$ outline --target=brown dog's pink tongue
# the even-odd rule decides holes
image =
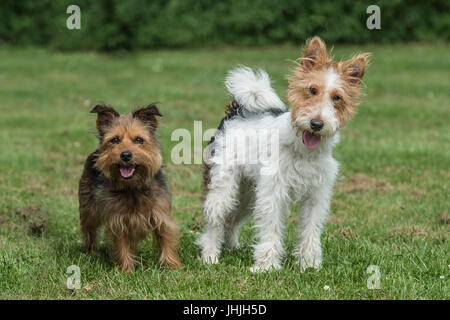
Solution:
[[[124,178],[128,178],[132,176],[135,170],[135,168],[133,167],[120,167],[120,172],[122,177]]]
[[[310,132],[305,130],[302,135],[303,142],[306,147],[311,150],[314,149],[320,144],[321,136]]]

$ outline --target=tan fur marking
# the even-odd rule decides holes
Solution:
[[[291,106],[292,118],[295,119],[299,117],[314,113],[314,107],[318,106],[324,97],[326,82],[325,78],[330,69],[335,71],[339,77],[339,89],[335,89],[331,90],[329,98],[332,99],[334,95],[338,95],[341,99],[333,102],[337,118],[339,123],[338,128],[343,127],[353,116],[355,112],[355,107],[360,103],[360,86],[365,70],[368,66],[370,54],[366,53],[356,55],[348,60],[334,62],[326,50],[325,44],[319,37],[315,37],[308,41],[299,64],[289,79],[288,100]],[[318,94],[315,95],[311,94],[310,88],[314,88]]]

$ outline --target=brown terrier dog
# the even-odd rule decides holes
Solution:
[[[79,185],[79,205],[81,226],[86,252],[96,251],[97,245],[97,232],[100,225],[105,224],[105,237],[112,246],[112,256],[123,270],[130,271],[134,268],[138,242],[146,238],[149,232],[153,231],[156,242],[161,251],[160,262],[174,269],[181,266],[177,253],[178,235],[177,227],[171,216],[171,203],[166,181],[161,169],[162,159],[159,144],[155,135],[158,122],[155,116],[162,116],[153,103],[128,115],[121,115],[111,107],[100,105],[94,107],[90,113],[97,113],[97,125],[100,147],[87,158]]]

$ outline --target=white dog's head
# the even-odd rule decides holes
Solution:
[[[352,118],[356,106],[359,102],[361,82],[368,64],[370,54],[366,53],[358,54],[345,61],[334,62],[329,56],[324,42],[317,36],[308,41],[302,57],[298,66],[289,80],[288,99],[291,106],[292,124],[302,136],[303,142],[308,149],[315,149],[320,143],[322,138],[332,136]]]

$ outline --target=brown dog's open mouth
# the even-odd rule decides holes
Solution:
[[[321,140],[321,136],[317,134],[315,134],[306,130],[304,130],[302,136],[302,140],[304,144],[309,150],[313,150],[314,149],[319,145]]]
[[[131,179],[135,171],[135,167],[134,166],[130,166],[124,167],[126,166],[120,166],[120,171],[121,177],[125,179]]]

